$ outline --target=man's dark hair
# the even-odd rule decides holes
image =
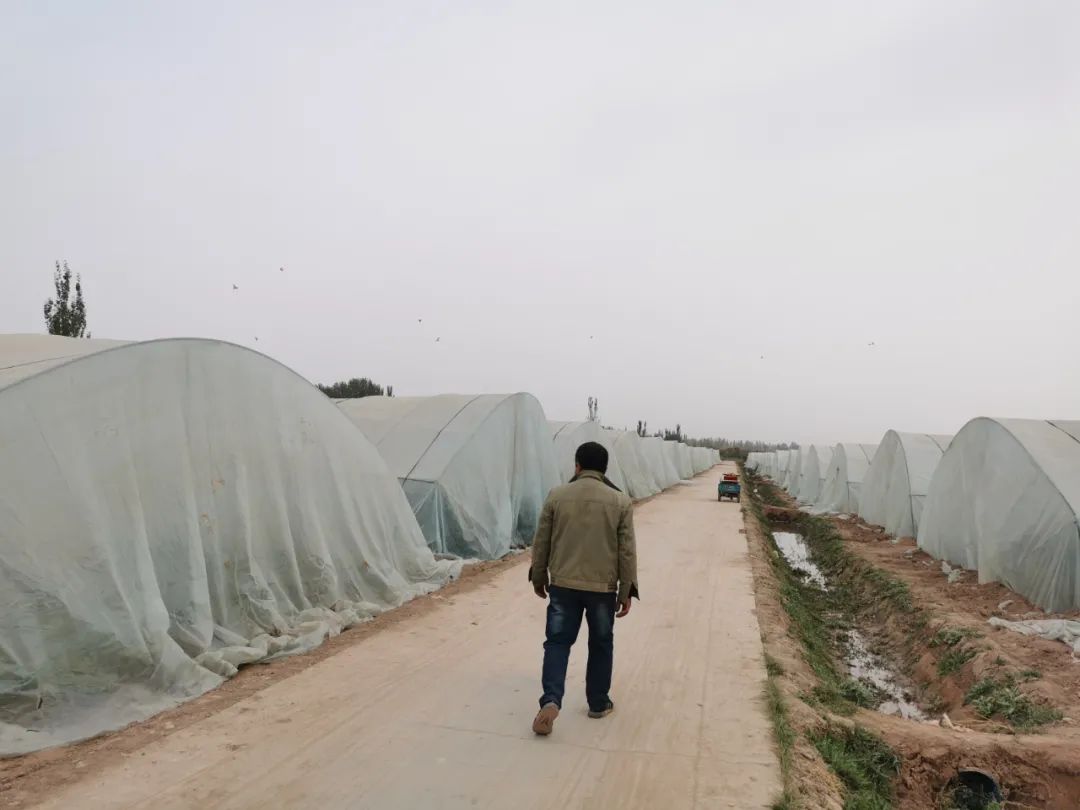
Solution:
[[[605,474],[607,470],[609,457],[607,449],[602,445],[596,442],[586,442],[579,446],[575,455],[575,460],[584,472],[589,470]]]

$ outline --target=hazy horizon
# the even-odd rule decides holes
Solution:
[[[4,238],[0,243],[0,332],[41,332],[54,261],[65,260],[84,280],[91,331],[101,338],[213,337],[255,348],[319,383],[366,376],[403,394],[530,391],[553,420],[585,419],[587,396],[598,396],[604,424],[683,429],[692,436],[811,442],[876,442],[887,429],[950,434],[974,416],[1080,418],[1080,388],[1074,375],[1080,278],[1080,5],[1064,2],[761,3],[581,4],[353,4],[333,0],[302,10],[283,4],[14,3],[6,5],[0,35],[6,66],[0,87],[11,122],[1,131]]]

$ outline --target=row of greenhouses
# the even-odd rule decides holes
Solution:
[[[969,421],[955,436],[907,433],[889,430],[878,444],[815,445],[749,455],[747,466],[772,479],[811,512],[857,515],[870,524],[879,525],[896,538],[913,537],[924,551],[953,565],[977,572],[979,582],[1002,582],[1045,610],[1058,612],[1080,609],[1080,421],[979,418]]]
[[[611,450],[611,480],[635,498],[648,497],[715,465],[715,452],[602,428],[595,423],[549,423],[539,402],[529,394],[362,399],[334,403],[299,375],[262,354],[214,340],[182,339],[134,343],[9,334],[0,338],[0,583],[5,618],[0,629],[0,756],[26,752],[116,729],[212,689],[245,664],[308,650],[344,629],[444,585],[458,575],[466,559],[495,559],[531,541],[546,493],[573,474],[573,452],[583,440],[598,440]]]

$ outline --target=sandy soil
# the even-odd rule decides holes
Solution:
[[[243,676],[268,681],[246,689],[242,678],[190,705],[109,737],[23,760],[21,775],[6,767],[4,806],[62,808],[259,808],[270,807],[375,808],[591,808],[595,807],[766,808],[779,792],[778,766],[762,696],[764,668],[747,551],[738,504],[715,502],[716,470],[638,507],[637,520],[643,600],[617,626],[614,715],[601,721],[587,719],[583,693],[585,650],[583,637],[572,657],[565,708],[550,739],[534,738],[529,729],[538,694],[544,603],[531,594],[520,560],[474,576],[471,581],[389,615],[384,622],[342,636],[288,673],[255,666]]]

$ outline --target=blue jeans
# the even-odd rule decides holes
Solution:
[[[586,696],[591,710],[600,711],[607,707],[612,675],[616,594],[592,592],[553,586],[548,589],[549,595],[542,677],[543,695],[540,700],[541,707],[552,702],[561,708],[565,689],[565,681],[571,647],[576,640],[584,614],[589,629],[588,658],[586,673]]]

